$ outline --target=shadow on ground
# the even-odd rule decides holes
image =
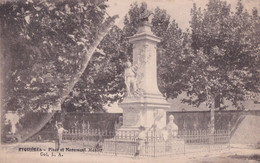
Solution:
[[[239,159],[246,160],[253,160],[260,161],[260,155],[258,154],[255,154],[251,155],[232,155],[228,157]]]

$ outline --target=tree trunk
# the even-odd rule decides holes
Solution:
[[[210,121],[208,125],[208,128],[211,134],[213,134],[215,129],[215,99],[216,95],[215,97],[214,95],[211,91],[211,90],[207,85],[206,93],[207,91],[207,104],[210,110]]]
[[[215,123],[215,96],[212,94],[210,94],[211,103],[210,112],[210,122],[209,126],[210,136],[209,142],[210,140],[210,144],[214,144],[214,139]]]
[[[211,106],[210,111],[210,129],[211,133],[214,133],[215,127],[215,106]]]

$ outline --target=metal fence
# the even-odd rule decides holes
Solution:
[[[178,135],[170,137],[165,138],[161,132],[154,131],[150,131],[146,133],[146,137],[140,151],[140,156],[153,157],[169,155],[180,154],[184,154],[194,152],[209,152],[217,150],[229,149],[230,133],[228,130],[218,130],[213,133],[207,130],[200,130],[188,131],[184,130],[182,131],[178,131]],[[63,135],[63,142],[71,147],[79,148],[80,147],[86,148],[86,152],[95,152],[105,154],[117,155],[134,156],[137,150],[137,148],[140,142],[137,138],[138,136],[138,131],[102,131],[97,129],[81,130],[76,130],[74,129],[69,131]]]

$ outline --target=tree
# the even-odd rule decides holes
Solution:
[[[152,20],[152,31],[156,36],[160,37],[164,40],[165,40],[164,37],[167,36],[167,30],[169,26],[170,22],[170,16],[167,12],[166,10],[162,9],[161,10],[158,6],[157,8],[155,8]]]
[[[71,91],[75,84],[79,79],[87,66],[90,59],[96,48],[113,24],[115,17],[109,17],[105,19],[106,14],[105,10],[107,6],[104,1],[93,1],[67,0],[54,2],[49,0],[41,1],[36,0],[28,1],[8,2],[0,6],[1,34],[4,49],[2,53],[3,63],[3,86],[5,94],[2,98],[3,109],[6,111],[11,109],[16,110],[26,119],[26,113],[34,111],[45,111],[60,110],[60,105]],[[32,135],[37,132],[45,125],[55,112],[51,112],[38,124],[27,126],[19,131],[19,135],[22,136],[21,141],[25,140]]]
[[[189,37],[188,33],[184,32],[179,28],[177,23],[173,20],[166,31],[161,42],[158,47],[159,61],[158,67],[159,83],[159,87],[162,93],[168,98],[175,98],[183,91],[187,88],[187,71],[186,67],[191,63],[190,53],[188,52],[186,47],[189,42],[186,41]]]
[[[124,73],[123,75],[125,61],[128,59],[131,59],[132,47],[128,41],[128,37],[133,35],[136,31],[140,23],[139,22],[141,15],[147,8],[146,4],[144,3],[139,7],[137,3],[133,3],[125,22],[127,22],[127,18],[131,15],[131,22],[125,26],[123,31],[116,27],[113,27],[107,35],[101,42],[98,47],[98,52],[95,52],[93,57],[91,58],[90,62],[85,71],[78,82],[68,96],[62,106],[66,111],[73,111],[96,112],[103,112],[103,105],[105,104],[114,102],[122,99],[125,85],[124,84]],[[162,34],[167,29],[169,22],[170,16],[163,10],[157,8],[155,11],[154,17],[152,21],[153,27],[153,31],[161,31]]]
[[[189,86],[188,94],[194,98],[189,99],[190,102],[198,105],[202,102],[206,101],[211,109],[211,124],[214,125],[214,111],[216,106],[217,98],[219,100],[225,98],[232,101],[235,106],[239,107],[238,105],[239,101],[243,101],[248,94],[253,93],[259,93],[259,71],[257,70],[259,66],[259,57],[256,56],[259,52],[259,42],[257,38],[259,22],[259,16],[256,14],[253,16],[244,11],[241,1],[238,2],[236,12],[232,13],[230,10],[230,6],[225,1],[217,0],[210,0],[206,8],[203,12],[194,5],[191,11],[192,20],[190,21],[192,30],[191,37],[191,48],[193,52],[192,64],[189,65]]]
[[[63,108],[67,111],[72,111],[95,112],[104,112],[103,105],[112,103],[117,101],[121,99],[124,91],[124,64],[126,60],[125,56],[126,56],[122,49],[120,49],[122,37],[123,37],[122,30],[115,26],[114,26],[101,42],[98,47],[99,51],[95,52],[90,62],[85,71],[78,82],[73,89],[69,96],[65,101],[62,108]]]

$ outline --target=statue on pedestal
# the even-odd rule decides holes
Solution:
[[[167,132],[166,127],[166,111],[170,106],[161,93],[158,88],[157,79],[157,44],[162,40],[154,34],[151,29],[151,25],[149,21],[151,14],[144,5],[142,7],[142,14],[138,15],[137,21],[138,25],[137,33],[129,38],[129,43],[133,44],[133,54],[131,62],[127,61],[124,72],[125,74],[126,93],[127,95],[124,99],[119,105],[123,110],[124,123],[119,131],[127,131],[132,130],[136,131],[138,126],[141,125],[147,127],[153,124],[154,129],[157,135],[161,135],[160,131],[165,127],[165,132]]]
[[[125,82],[127,91],[127,95],[130,96],[132,96],[136,94],[137,88],[136,72],[136,68],[134,65],[133,67],[131,63],[129,60],[126,64],[125,75]]]
[[[121,127],[123,124],[123,118],[121,115],[118,119],[118,123],[117,120],[114,125],[114,127],[115,131],[120,128],[121,128]]]
[[[177,137],[178,133],[178,127],[174,122],[174,117],[175,116],[171,115],[169,117],[169,122],[166,127],[167,130],[170,138],[172,138]]]
[[[178,133],[178,127],[174,122],[174,116],[172,115],[169,116],[169,121],[166,127],[166,129],[168,137],[167,142],[166,151],[171,151],[175,148],[176,149],[181,149],[183,147],[184,141],[182,140],[177,139]]]
[[[151,17],[150,17],[153,13],[150,11],[146,9],[140,16],[139,21],[139,25],[142,26],[146,24],[149,24],[151,21]]]
[[[86,124],[84,120],[83,119],[82,127],[82,131],[85,131],[86,129]]]

